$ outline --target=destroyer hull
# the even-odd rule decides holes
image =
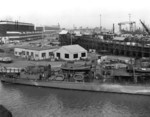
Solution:
[[[1,81],[2,82],[17,84],[23,85],[27,85],[39,87],[56,88],[72,90],[90,91],[99,92],[117,93],[129,94],[140,95],[146,95],[150,96],[150,86],[129,85],[112,84],[100,83],[91,83],[75,82],[58,81],[40,81],[30,80],[20,79],[6,78],[2,78]]]

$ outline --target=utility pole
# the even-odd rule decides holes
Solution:
[[[70,33],[71,39],[71,46],[72,44],[72,33]]]
[[[101,25],[101,13],[100,16],[100,33],[102,31],[101,28],[102,28]]]
[[[131,14],[129,14],[129,23],[131,20]]]
[[[133,24],[131,21],[131,14],[127,14],[129,15],[129,22],[130,22],[132,23],[129,23],[130,27],[130,30],[132,33],[133,29]]]
[[[135,70],[133,61],[131,56],[130,54],[130,59],[132,67],[133,73],[134,83],[137,83],[137,76],[135,74]],[[133,29],[133,24],[131,23],[130,24],[130,31],[133,31],[132,27]],[[131,18],[131,14],[129,14],[129,22],[131,22]],[[132,46],[130,41],[130,48]],[[135,62],[135,61],[134,60],[134,62]]]
[[[43,34],[44,32],[44,28],[46,27],[42,26],[43,30],[42,31],[42,40],[44,40]]]

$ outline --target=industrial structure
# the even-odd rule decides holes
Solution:
[[[58,24],[59,25],[47,26],[36,26],[36,31],[40,31],[47,32],[59,31],[60,29],[60,25]]]
[[[59,25],[47,26],[38,26],[36,27],[36,31],[39,31],[43,32],[42,36],[47,39],[50,39],[50,37],[54,37],[54,35],[57,39],[59,35],[58,34],[60,31],[60,25],[58,24]]]
[[[46,59],[53,60],[51,59],[55,60],[55,59],[59,60],[63,60],[70,61],[75,60],[86,59],[87,57],[87,50],[82,47],[81,46],[76,44],[77,45],[69,45],[60,47],[58,46],[35,46],[31,45],[19,47],[14,48],[14,55],[18,57],[25,58],[29,60],[44,60]]]
[[[79,37],[76,36],[72,34],[68,33],[62,35],[62,34],[59,35],[60,39],[59,38],[61,45],[70,45],[72,41],[72,44],[78,44],[85,48],[87,50],[95,50],[99,53],[105,53],[115,55],[127,56],[132,57],[138,58],[145,57],[150,57],[150,40],[149,36],[145,36],[144,36],[141,34],[134,34],[133,27],[133,25],[136,23],[132,21],[128,22],[125,22],[119,23],[120,30],[121,30],[121,26],[125,24],[129,24],[131,32],[133,31],[133,33],[127,34],[120,34],[123,36],[119,37],[115,37],[115,35],[113,34],[95,34],[97,33],[89,34],[87,35],[83,34]],[[140,20],[142,25],[147,33],[147,35],[149,35],[150,33],[150,32],[146,25]],[[104,38],[101,38],[102,37]]]
[[[58,50],[58,47],[43,47],[29,46],[25,46],[21,47],[18,47],[14,49],[14,55],[20,57],[25,58],[29,60],[39,60],[50,59],[54,59],[54,52],[57,48]]]
[[[55,58],[69,61],[75,60],[86,59],[87,57],[87,50],[80,46],[76,44],[77,45],[69,45],[60,47],[59,49],[54,52]]]
[[[150,32],[148,28],[145,24],[146,23],[144,23],[140,20],[141,23],[145,30],[148,35],[150,35]]]
[[[27,23],[15,21],[0,21],[0,38],[3,40],[27,40],[40,39],[42,36],[42,32],[38,31],[35,31],[35,29],[34,24],[30,23]]]
[[[103,41],[96,39],[98,40],[88,39],[83,39],[81,40],[83,41],[79,40],[78,41],[79,44],[87,49],[94,49],[98,51],[96,52],[103,53],[101,52],[106,52],[113,55],[119,55],[133,57],[139,58],[142,57],[150,57],[150,47],[147,46],[143,44],[138,44],[134,42],[127,42],[111,41],[103,40]]]
[[[122,22],[118,23],[119,26],[119,30],[122,34],[122,25],[124,25],[129,24],[130,28],[130,32],[133,32],[133,26],[137,23],[133,21],[128,21],[126,22]]]

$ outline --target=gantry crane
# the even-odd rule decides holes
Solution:
[[[132,33],[133,29],[133,25],[136,23],[133,21],[129,21],[125,22],[122,22],[118,23],[119,27],[119,29],[120,33],[122,29],[122,25],[129,24],[130,26],[130,30]]]

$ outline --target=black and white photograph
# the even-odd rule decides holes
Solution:
[[[0,0],[0,117],[150,117],[150,1],[146,0]]]

